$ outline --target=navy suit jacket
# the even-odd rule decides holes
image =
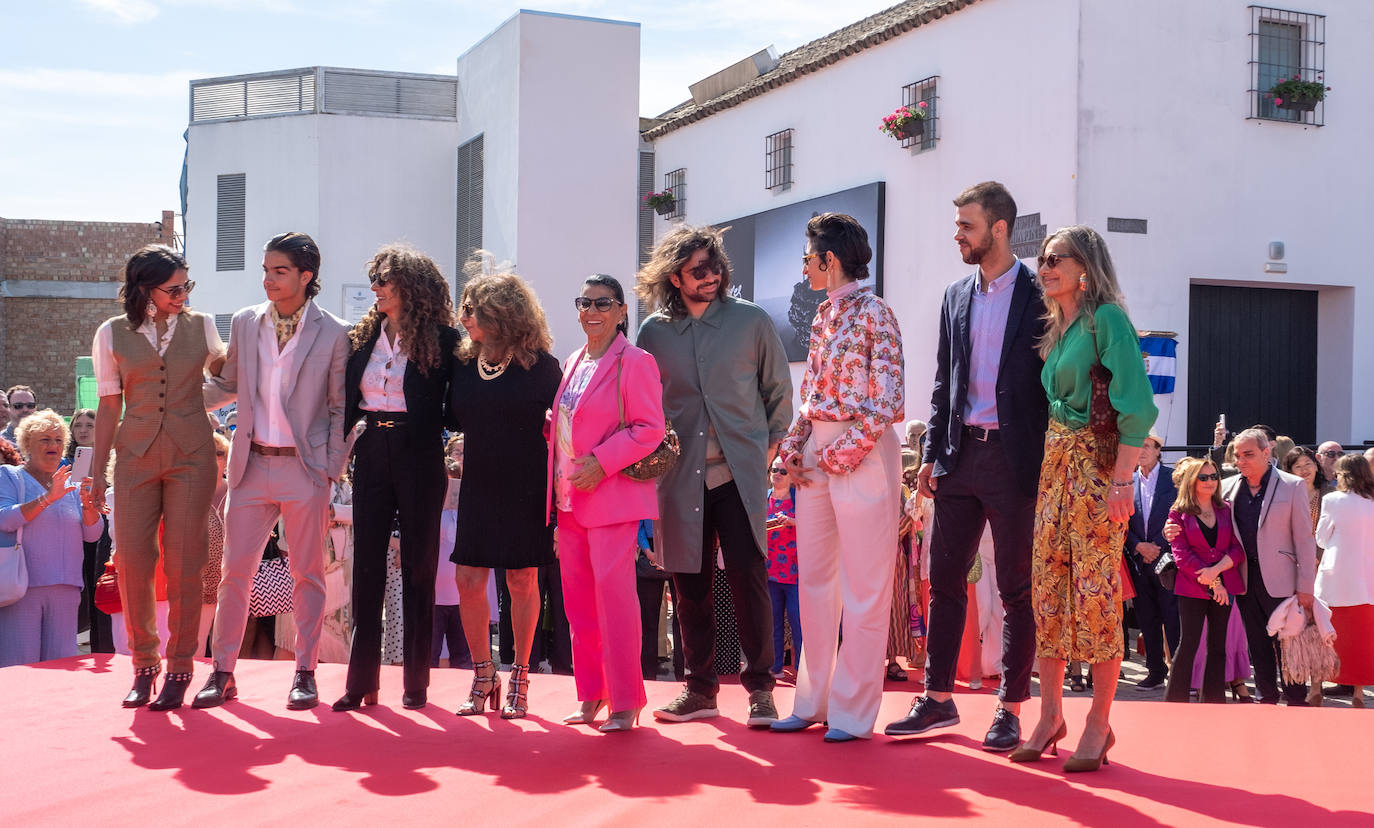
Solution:
[[[1160,463],[1155,484],[1154,497],[1149,515],[1144,515],[1142,509],[1141,482],[1138,478],[1134,483],[1134,512],[1129,519],[1125,547],[1128,558],[1134,564],[1152,569],[1152,565],[1145,565],[1135,551],[1136,544],[1144,542],[1157,544],[1162,552],[1170,548],[1170,543],[1163,538],[1162,531],[1177,495],[1177,490],[1172,480],[1172,467]]]
[[[1045,301],[1032,272],[1020,263],[1012,295],[996,384],[1000,440],[1019,489],[1031,497],[1037,492],[1048,421],[1048,400],[1041,381],[1042,361],[1035,346],[1044,328]],[[949,284],[942,303],[936,373],[932,398],[932,409],[924,460],[933,463],[936,478],[951,473],[957,466],[963,435],[963,412],[967,400],[971,342],[970,327],[971,302],[979,276],[977,272]]]

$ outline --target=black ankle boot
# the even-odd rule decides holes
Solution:
[[[136,708],[148,704],[155,686],[156,679],[161,670],[161,664],[151,666],[136,668],[133,686],[129,693],[122,702],[123,708]]]
[[[166,711],[181,707],[193,676],[191,672],[177,673],[169,672],[164,682],[162,690],[154,701],[148,706],[151,711]]]

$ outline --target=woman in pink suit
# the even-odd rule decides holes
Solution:
[[[605,733],[632,729],[646,700],[639,660],[641,635],[635,571],[636,539],[639,520],[658,518],[656,490],[652,481],[634,481],[619,472],[654,451],[665,435],[661,382],[656,362],[650,354],[629,344],[625,337],[627,313],[622,286],[610,275],[589,276],[575,304],[588,342],[567,360],[553,410],[546,497],[557,510],[558,544],[566,613],[571,629],[576,688],[581,708],[562,720],[568,724],[591,723],[601,706],[609,703],[611,715],[599,729]]]

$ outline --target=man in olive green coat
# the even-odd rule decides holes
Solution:
[[[674,579],[687,673],[687,687],[675,701],[653,712],[657,720],[679,722],[718,716],[712,581],[718,538],[746,663],[740,681],[749,693],[748,726],[766,727],[777,718],[773,701],[771,604],[767,590],[765,525],[768,487],[767,468],[792,419],[790,374],[783,345],[768,315],[755,304],[728,296],[730,270],[719,230],[683,226],[667,234],[637,278],[637,292],[656,312],[643,322],[636,342],[657,359],[663,383],[664,409],[679,435],[682,455],[675,467],[658,481],[660,516],[655,533],[656,558]]]

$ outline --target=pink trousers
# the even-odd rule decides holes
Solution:
[[[611,711],[623,711],[643,707],[647,701],[640,666],[641,629],[635,570],[637,521],[625,522],[603,527],[583,527],[572,512],[558,511],[558,545],[566,615],[570,626],[576,690],[579,702],[608,699]]]

